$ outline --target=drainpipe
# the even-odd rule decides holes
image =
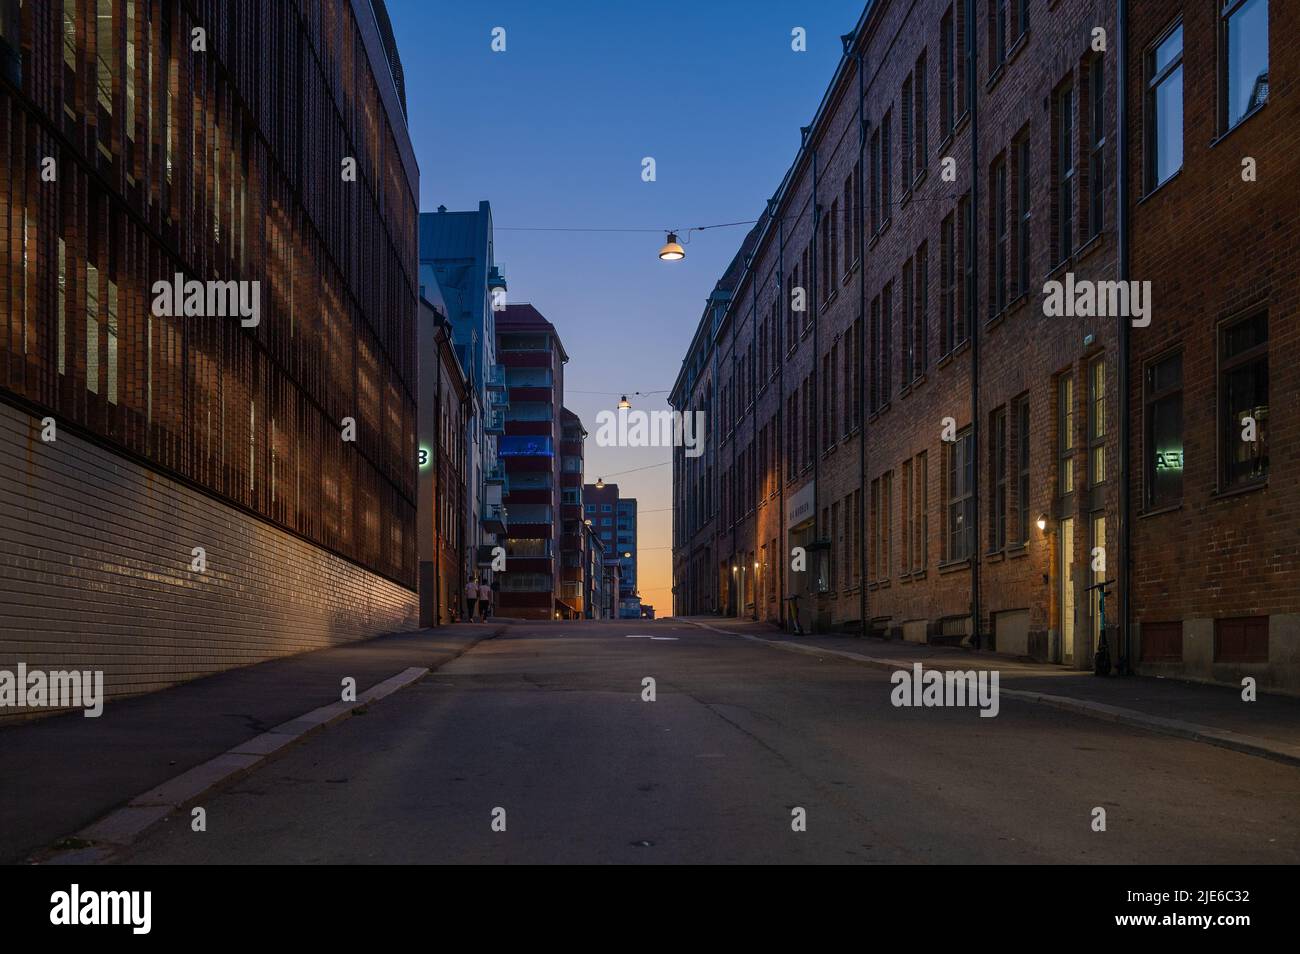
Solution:
[[[967,56],[967,80],[969,85],[970,105],[971,174],[970,233],[971,280],[968,292],[971,306],[970,336],[971,349],[972,465],[972,497],[975,502],[973,525],[974,541],[971,557],[971,579],[972,643],[977,650],[982,645],[980,583],[981,530],[979,485],[980,461],[979,344],[979,257],[977,253],[979,229],[977,225],[979,202],[979,156],[976,30],[972,4],[968,4],[966,28]]]
[[[865,179],[865,152],[867,137],[867,123],[864,113],[865,79],[863,69],[863,54],[859,51],[855,54],[858,76],[858,117],[859,139],[858,179],[856,186],[857,206],[855,210],[860,299],[858,321],[862,322],[857,344],[857,351],[853,357],[857,374],[857,391],[856,396],[859,431],[859,492],[858,517],[859,539],[858,552],[860,572],[858,579],[860,594],[860,624],[863,637],[870,634],[868,614],[866,544],[867,538],[866,508],[861,505],[866,496],[868,465],[865,384],[865,348],[861,331],[865,331],[866,295],[865,230],[865,211],[862,199]]]
[[[785,478],[786,460],[778,454],[777,478],[780,503],[780,525],[778,529],[778,538],[781,542],[781,548],[775,556],[778,569],[778,616],[783,632],[786,624],[786,579],[787,547]],[[785,287],[784,249],[785,241],[784,216],[777,217],[778,229],[778,266],[777,287],[779,306],[779,317],[775,338],[781,340],[781,325],[786,315],[789,304]],[[778,444],[786,450],[786,459],[793,449],[786,447],[785,439],[787,422],[785,418],[786,395],[784,385],[785,358],[778,353],[776,357],[778,364],[778,406],[776,418],[778,425]],[[778,198],[769,201],[769,215],[777,216],[780,210],[780,203]]]
[[[755,557],[761,554],[757,503],[759,462],[755,458],[755,452],[758,448],[757,437],[757,422],[758,370],[756,361],[749,361],[751,401],[751,445],[750,449],[751,471],[751,495],[755,502],[752,521],[755,540]],[[751,328],[750,332],[752,343],[757,337],[756,315],[757,317],[756,286],[755,280],[751,277],[751,309],[750,316]],[[758,621],[760,595],[759,591],[760,575],[757,569],[754,574],[754,599],[752,620]]]
[[[1132,630],[1130,590],[1131,578],[1131,503],[1130,340],[1131,321],[1122,315],[1117,318],[1119,356],[1118,383],[1120,434],[1119,516],[1120,568],[1119,592],[1121,633],[1118,666],[1120,674],[1131,674],[1131,634]],[[1117,266],[1121,282],[1130,280],[1130,255],[1131,225],[1128,200],[1129,188],[1129,106],[1127,98],[1128,60],[1128,0],[1117,0],[1117,134]]]
[[[820,388],[820,367],[819,338],[820,314],[818,302],[818,243],[821,212],[818,202],[818,155],[815,146],[812,150],[812,235],[810,261],[810,286],[813,290],[812,303],[814,319],[813,323],[812,398],[814,407],[818,407]],[[818,447],[816,422],[818,415],[810,413],[809,418],[813,423],[814,433],[807,436],[813,449],[814,475],[813,479],[814,491],[813,507],[814,527],[814,540],[819,542],[821,529],[819,504],[820,460],[822,448]],[[809,633],[816,633],[816,611],[809,623]],[[814,131],[810,125],[808,136]]]
[[[434,513],[434,538],[433,542],[434,558],[434,613],[432,623],[435,628],[440,625],[442,587],[441,570],[441,509],[438,504],[441,489],[439,464],[441,430],[437,427],[440,417],[442,394],[441,348],[438,339],[439,328],[435,316],[434,325],[435,390],[434,424],[435,434],[434,446],[430,450],[432,458],[430,465],[433,469],[431,484],[433,488],[432,505]]]

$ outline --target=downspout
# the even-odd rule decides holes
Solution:
[[[819,336],[820,314],[818,302],[818,243],[821,212],[818,202],[818,155],[815,145],[811,152],[812,186],[812,218],[813,222],[810,261],[810,285],[813,291],[812,303],[813,311],[812,389],[811,394],[814,408],[818,408],[821,381],[819,372],[821,359],[819,348]],[[813,449],[814,476],[813,481],[814,541],[820,543],[822,530],[818,495],[819,489],[821,448],[818,441],[817,414],[809,414],[809,419],[813,424],[813,433],[807,437]],[[816,633],[816,613],[809,621],[809,633]],[[814,133],[813,127],[809,127],[808,137]]]
[[[1118,666],[1120,674],[1131,674],[1131,634],[1132,630],[1130,590],[1131,578],[1131,507],[1130,334],[1131,324],[1126,316],[1117,317],[1119,357],[1118,384],[1120,430],[1119,529],[1120,549],[1119,558],[1120,572],[1119,589],[1121,633]],[[1116,119],[1117,169],[1117,264],[1119,281],[1128,282],[1130,273],[1129,158],[1128,154],[1129,104],[1127,99],[1128,59],[1128,0],[1117,0],[1117,34],[1118,56],[1116,88],[1118,106]]]
[[[755,539],[755,557],[760,554],[758,507],[759,463],[754,456],[758,446],[757,424],[758,410],[757,404],[758,392],[758,371],[756,361],[749,361],[751,401],[751,444],[749,453],[751,464],[751,493],[755,503],[752,520]],[[756,315],[757,317],[756,286],[755,278],[751,277],[751,296],[750,331],[752,343],[757,339]],[[756,569],[753,580],[754,598],[753,620],[758,621],[760,595],[759,591],[760,577]]]
[[[432,475],[434,523],[434,606],[433,627],[440,625],[442,585],[441,570],[441,525],[439,499],[442,491],[440,478],[441,434],[437,424],[440,420],[442,380],[441,349],[438,339],[439,328],[435,317],[434,331],[435,359],[435,399],[434,418],[435,438],[431,452],[433,458],[430,463],[433,469]]]
[[[858,117],[859,139],[858,176],[855,191],[858,207],[853,211],[856,220],[857,256],[860,274],[858,282],[860,292],[859,315],[857,320],[861,323],[857,343],[857,349],[853,357],[857,379],[856,408],[859,431],[859,495],[858,509],[859,539],[858,552],[860,572],[858,578],[860,594],[860,624],[863,637],[871,633],[868,615],[866,545],[867,534],[866,508],[862,505],[867,486],[867,431],[865,409],[865,351],[864,342],[866,297],[865,226],[864,204],[862,200],[865,174],[866,120],[864,113],[865,82],[862,54],[859,50],[855,56],[858,75]]]
[[[976,31],[973,4],[968,4],[966,28],[967,54],[967,80],[969,85],[971,160],[970,244],[971,277],[969,290],[970,306],[972,439],[972,498],[975,502],[973,525],[974,538],[971,556],[971,588],[972,644],[978,650],[982,644],[980,585],[981,530],[979,485],[980,461],[979,342],[979,257],[977,253],[979,230],[977,225],[979,202],[979,156]]]
[[[778,365],[778,406],[776,419],[778,423],[778,445],[785,449],[785,455],[778,454],[777,486],[780,503],[780,525],[778,529],[778,537],[782,545],[776,559],[778,570],[778,618],[783,631],[786,625],[786,582],[787,545],[785,477],[788,456],[793,450],[785,445],[788,422],[785,418],[786,395],[784,385],[784,356],[778,353],[776,357]],[[778,264],[777,287],[779,307],[779,317],[775,337],[779,343],[781,339],[781,324],[787,313],[788,303],[785,286],[784,249],[785,242],[784,217],[777,217],[778,226]],[[775,216],[780,212],[779,198],[769,200],[769,214]]]

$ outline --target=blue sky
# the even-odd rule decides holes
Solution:
[[[840,35],[853,29],[864,0],[722,0],[645,4],[615,0],[565,0],[455,3],[438,0],[386,0],[405,72],[410,130],[420,168],[421,209],[469,209],[485,198],[493,204],[497,261],[508,276],[510,302],[530,301],[557,326],[571,359],[566,368],[566,404],[588,423],[587,480],[603,476],[640,501],[641,595],[665,616],[670,610],[671,466],[656,467],[616,477],[608,475],[668,460],[667,449],[598,448],[594,441],[596,412],[614,406],[620,393],[670,389],[710,290],[738,248],[748,226],[694,233],[683,262],[665,264],[655,257],[664,236],[654,233],[523,231],[534,228],[678,228],[754,219],[777,188],[798,147],[799,127],[810,121],[840,57]],[[807,52],[791,51],[791,30],[806,29]],[[642,157],[655,158],[657,181],[641,181]],[[665,393],[634,401],[634,407],[665,408]],[[491,51],[493,28],[505,28],[506,51]]]

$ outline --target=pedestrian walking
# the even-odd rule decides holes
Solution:
[[[492,590],[489,584],[485,580],[480,583],[478,590],[479,602],[479,608],[481,616],[481,621],[486,622],[490,612],[492,599]]]
[[[465,617],[468,622],[474,622],[475,619],[476,607],[479,597],[479,587],[476,579],[471,578],[465,587],[465,595],[467,612]]]

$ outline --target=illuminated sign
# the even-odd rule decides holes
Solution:
[[[423,468],[429,464],[431,460],[431,452],[427,449],[420,446],[418,453],[419,453],[418,462],[419,467]]]
[[[1175,450],[1171,450],[1157,451],[1155,457],[1155,469],[1158,471],[1173,470],[1182,470],[1184,461],[1182,448]]]

